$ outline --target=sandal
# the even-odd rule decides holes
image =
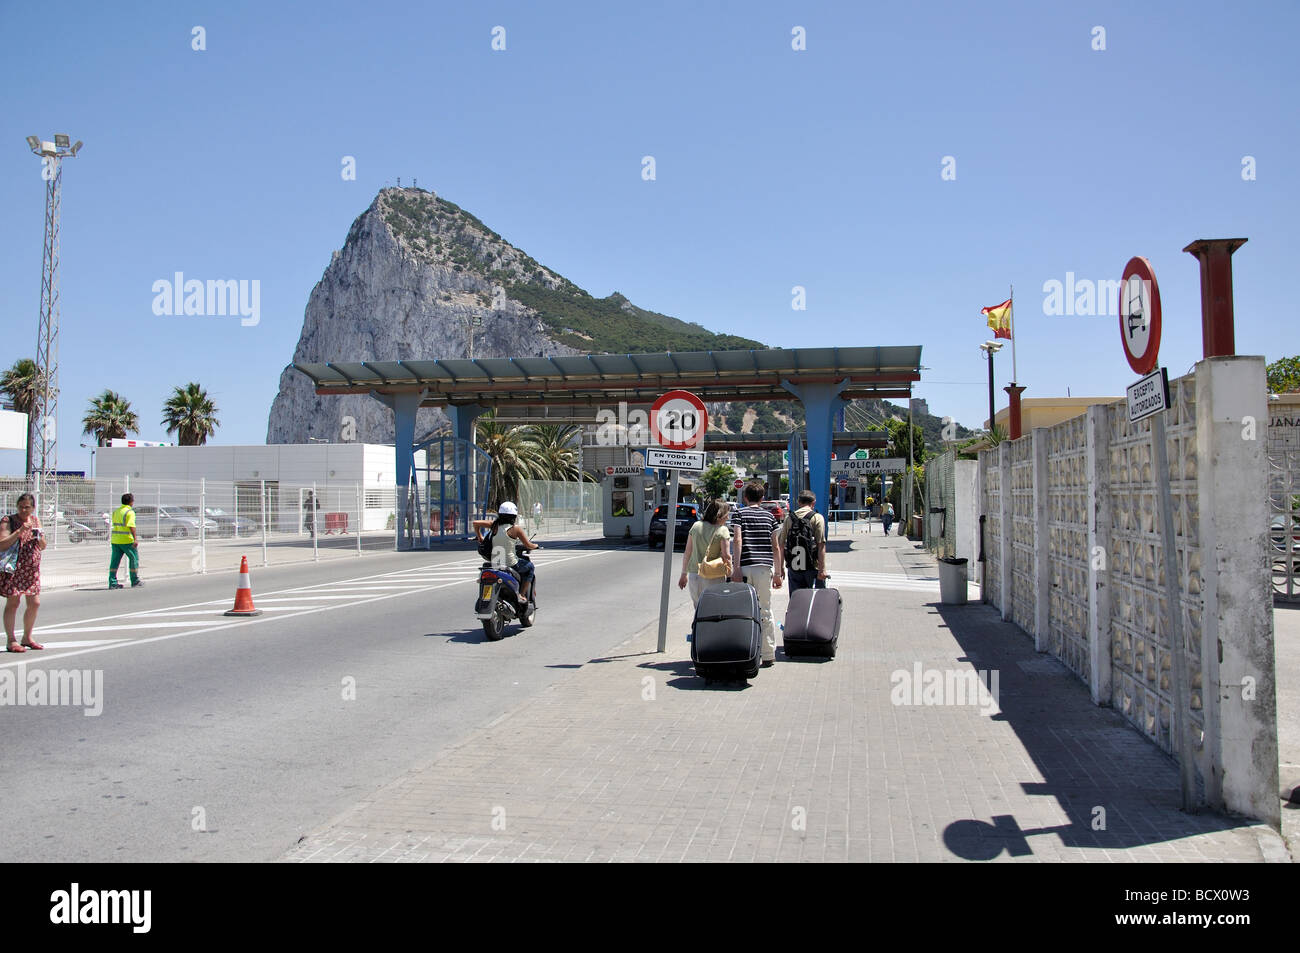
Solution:
[[[29,650],[16,642],[8,643],[7,651],[13,653],[21,653]]]
[[[32,641],[26,641],[26,640],[21,643],[20,647],[33,650],[42,650],[45,648],[42,644]]]

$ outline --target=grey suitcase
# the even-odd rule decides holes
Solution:
[[[805,655],[818,655],[833,658],[836,653],[842,614],[842,600],[837,589],[827,588],[823,589],[799,589],[790,596],[783,633],[783,642],[786,656]]]
[[[746,680],[757,676],[760,667],[761,649],[760,610],[755,589],[745,583],[730,583],[705,590],[700,596],[692,628],[692,658],[697,674],[707,680]]]

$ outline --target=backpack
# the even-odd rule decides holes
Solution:
[[[495,528],[493,528],[479,539],[478,548],[478,552],[485,561],[490,561],[492,557],[493,543]]]
[[[786,536],[784,552],[787,568],[797,571],[804,571],[815,567],[818,550],[813,524],[814,513],[805,519],[797,515],[793,509],[789,514],[790,526]]]

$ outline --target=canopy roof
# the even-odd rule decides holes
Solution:
[[[668,390],[687,389],[708,402],[794,399],[781,383],[850,382],[841,395],[846,399],[909,397],[912,383],[920,379],[921,346],[812,348],[506,358],[306,363],[291,365],[314,381],[317,395],[426,393],[421,406],[477,404],[492,407],[569,404],[604,405],[619,401],[649,403]]]

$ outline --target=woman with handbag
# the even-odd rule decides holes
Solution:
[[[34,513],[35,503],[32,493],[23,493],[17,499],[17,513],[0,519],[0,593],[5,599],[3,621],[7,639],[7,651],[16,653],[44,649],[43,645],[32,640],[32,634],[39,606],[41,554],[47,544],[40,527],[40,522]],[[15,630],[17,609],[24,596],[26,607],[23,618],[24,635],[21,644],[16,638]]]
[[[725,582],[732,575],[730,531],[726,525],[731,505],[725,501],[715,500],[709,504],[700,520],[690,528],[683,557],[682,571],[678,583],[679,588],[688,588],[693,604],[698,604],[700,593],[708,586]]]

